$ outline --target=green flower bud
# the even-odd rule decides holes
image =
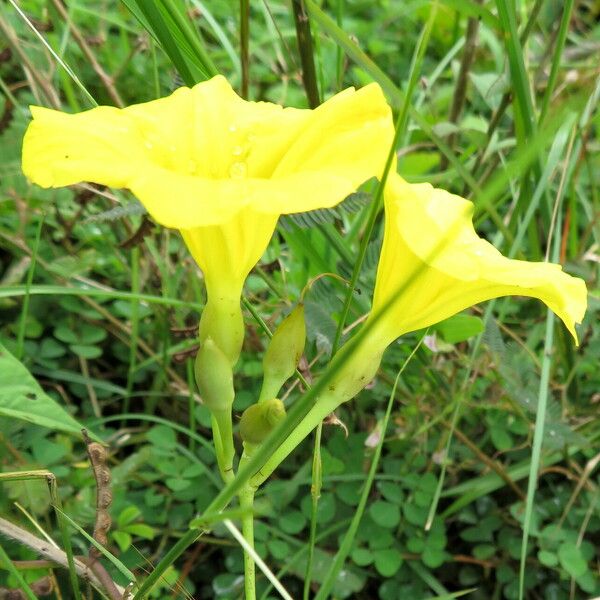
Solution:
[[[243,440],[246,444],[257,445],[263,442],[268,435],[286,415],[285,407],[281,400],[276,398],[257,404],[252,405],[246,409],[242,415],[240,422],[240,434]]]
[[[204,403],[212,413],[230,409],[234,399],[233,375],[230,361],[209,336],[202,344],[195,360],[195,378]]]
[[[264,377],[259,402],[276,396],[287,379],[293,375],[303,353],[306,339],[306,329],[304,315],[304,305],[300,302],[282,322],[274,333],[263,359],[263,365]]]

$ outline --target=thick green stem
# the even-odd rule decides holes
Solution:
[[[220,411],[214,411],[212,415],[213,435],[218,465],[222,478],[226,483],[234,479],[233,462],[235,455],[235,449],[233,441],[232,420],[232,416],[231,409]]]

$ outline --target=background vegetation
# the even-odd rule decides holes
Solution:
[[[379,81],[396,111],[406,110],[398,153],[400,173],[411,181],[428,181],[475,200],[477,230],[509,255],[541,261],[547,252],[589,283],[590,307],[576,349],[561,324],[547,326],[542,304],[513,298],[467,312],[430,330],[411,361],[405,362],[425,332],[405,336],[389,349],[377,381],[323,427],[321,488],[315,543],[310,543],[314,439],[302,445],[259,493],[261,517],[256,526],[257,549],[295,599],[302,597],[308,556],[313,555],[310,590],[318,591],[357,507],[369,467],[377,460],[373,485],[347,560],[332,589],[336,598],[422,599],[463,593],[474,600],[526,598],[581,599],[600,596],[599,355],[600,129],[600,6],[592,0],[440,0],[332,0],[307,3],[311,21],[301,18],[299,2],[80,0],[26,0],[0,3],[0,333],[2,344],[31,372],[44,391],[6,351],[0,351],[0,516],[40,536],[49,535],[71,555],[87,554],[91,544],[79,529],[62,522],[67,539],[61,537],[46,474],[15,478],[14,472],[46,470],[55,475],[61,508],[76,525],[91,533],[96,513],[96,484],[76,425],[55,413],[55,401],[108,444],[113,496],[108,548],[118,561],[102,561],[113,579],[126,585],[127,568],[142,580],[221,488],[210,443],[208,414],[194,396],[191,358],[195,350],[195,328],[203,302],[203,279],[175,233],[154,226],[129,194],[89,185],[47,191],[28,184],[20,172],[20,148],[30,103],[76,111],[98,104],[123,105],[150,100],[219,71],[250,97],[300,107],[315,103],[344,87]],[[369,185],[337,209],[282,219],[273,242],[246,285],[248,336],[238,371],[237,414],[256,397],[266,336],[257,317],[273,328],[313,276],[333,272],[349,277],[364,234]],[[243,570],[241,549],[220,522],[168,569],[153,598],[240,598]],[[312,285],[306,301],[309,341],[303,369],[306,378],[318,373],[331,350],[346,287],[327,277]],[[49,573],[30,561],[40,556],[11,538],[0,537],[0,598],[8,588],[24,589]],[[382,229],[379,221],[367,250],[348,322],[355,323],[368,311]],[[65,569],[52,573],[61,591],[48,597],[75,598]],[[389,421],[383,418],[396,372],[406,363]],[[259,596],[277,598],[264,577],[258,577]],[[299,395],[296,383],[288,388],[287,401]]]

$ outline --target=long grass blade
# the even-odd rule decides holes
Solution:
[[[388,402],[385,414],[381,424],[381,433],[361,495],[350,525],[343,539],[339,549],[314,600],[325,600],[330,592],[343,566],[346,559],[352,548],[359,525],[365,510],[381,455],[387,427],[396,395],[396,391],[401,375],[416,353],[424,340],[424,333],[401,367],[396,377]]]
[[[533,508],[541,459],[541,453],[543,440],[548,399],[551,367],[555,317],[554,313],[548,308],[547,314],[543,356],[538,396],[538,401],[532,449],[532,453],[524,515],[519,575],[519,600],[524,599],[525,587],[525,573],[527,550],[532,520]],[[551,257],[553,262],[559,262],[561,243],[560,210],[568,177],[572,170],[572,165],[569,159],[572,153],[575,134],[573,133],[565,162],[565,167],[558,191],[553,212],[553,219],[548,241],[547,260]]]

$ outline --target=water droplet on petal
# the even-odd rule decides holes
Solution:
[[[233,124],[231,125],[230,125],[228,129],[229,129],[230,132],[234,133],[237,129],[237,127]]]
[[[241,156],[244,152],[244,148],[241,146],[234,146],[233,151],[232,151],[234,156]]]
[[[241,179],[245,177],[247,173],[247,166],[245,162],[237,161],[230,166],[229,173],[230,177],[234,179]]]

